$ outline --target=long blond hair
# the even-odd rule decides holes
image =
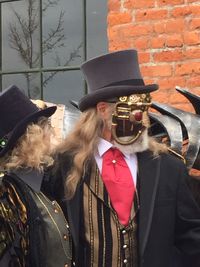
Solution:
[[[82,113],[73,130],[66,138],[62,144],[58,147],[57,152],[62,154],[63,153],[69,153],[73,159],[73,163],[70,172],[66,174],[66,188],[67,198],[71,198],[74,194],[77,186],[80,181],[84,171],[85,166],[84,166],[87,161],[92,158],[93,155],[97,148],[97,145],[99,141],[99,137],[101,137],[104,126],[104,122],[103,121],[98,114],[96,108],[91,108],[86,111]],[[161,144],[157,143],[153,138],[149,138],[149,149],[152,150],[155,156],[162,152],[167,151],[166,147]],[[148,124],[148,120],[144,124]]]
[[[57,152],[60,153],[69,152],[73,158],[72,168],[69,173],[66,181],[67,191],[67,195],[69,198],[73,195],[80,180],[84,169],[84,165],[93,155],[98,143],[98,140],[101,135],[103,127],[103,120],[99,117],[95,108],[91,108],[81,114],[79,119],[76,124],[73,130],[67,137],[63,143],[58,147]]]
[[[53,158],[51,156],[50,140],[51,132],[51,126],[46,118],[41,118],[37,123],[33,123],[29,124],[27,128],[25,133],[20,137],[12,150],[5,154],[0,160],[0,167],[1,171],[10,171],[8,170],[27,168],[36,169],[42,171],[44,167],[50,166],[53,162]]]

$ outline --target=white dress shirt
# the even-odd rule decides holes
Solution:
[[[95,159],[100,172],[101,174],[102,172],[103,154],[112,147],[114,147],[112,143],[109,142],[102,138],[100,138],[100,141],[98,145],[98,150],[96,154],[95,155]],[[122,152],[124,156],[124,158],[131,172],[132,178],[133,176],[133,181],[136,188],[137,178],[137,170],[138,166],[137,162],[137,158],[136,154],[127,154]]]

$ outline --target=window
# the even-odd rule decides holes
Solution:
[[[0,34],[0,49],[1,53],[0,60],[0,89],[3,90],[12,84],[16,85],[24,91],[32,99],[40,98],[50,102],[68,104],[69,99],[79,100],[87,91],[87,89],[80,68],[81,63],[88,59],[99,55],[107,51],[107,38],[106,34],[107,28],[106,20],[107,14],[107,0],[100,0],[9,0],[0,0],[1,21]]]

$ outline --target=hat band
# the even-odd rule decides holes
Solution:
[[[143,86],[145,85],[143,79],[131,79],[127,80],[119,81],[112,83],[108,84],[102,87],[107,87],[119,85],[125,85],[123,86],[127,85],[138,86]]]

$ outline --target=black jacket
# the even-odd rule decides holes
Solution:
[[[140,205],[139,220],[139,251],[140,267],[169,267],[174,266],[173,259],[174,248],[179,251],[183,259],[184,266],[200,267],[200,210],[195,201],[187,185],[186,181],[188,177],[186,168],[180,160],[168,154],[163,154],[155,158],[149,150],[138,154],[138,168],[139,190]],[[74,245],[77,265],[82,266],[83,259],[84,255],[81,253],[83,250],[79,241],[80,219],[80,203],[82,188],[82,183],[86,177],[82,179],[73,198],[67,201],[64,196],[64,188],[63,184],[67,173],[71,166],[72,158],[68,155],[64,154],[59,156],[59,167],[54,178],[54,190],[57,201],[61,204],[64,209],[65,213],[68,218]],[[90,175],[89,170],[84,176]]]

